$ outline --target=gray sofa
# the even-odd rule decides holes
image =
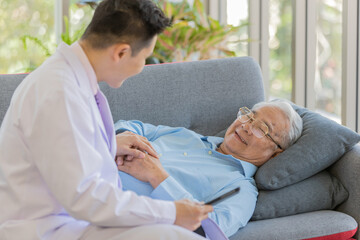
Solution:
[[[264,100],[264,93],[261,72],[257,63],[249,57],[242,57],[217,60],[167,64],[146,66],[142,73],[126,81],[120,89],[113,89],[101,83],[101,88],[107,97],[113,114],[114,121],[121,119],[129,120],[136,119],[154,124],[162,124],[172,126],[182,126],[193,130],[204,135],[213,135],[222,136],[227,127],[234,120],[239,107],[244,106],[252,107],[256,103]],[[360,240],[360,236],[356,233],[358,224],[360,220],[360,162],[360,145],[356,144],[353,148],[347,149],[345,154],[330,166],[325,169],[342,184],[348,193],[347,199],[338,206],[331,206],[335,209],[320,208],[307,212],[302,210],[293,215],[262,219],[254,219],[245,227],[229,238],[233,240],[238,239],[285,239],[348,239],[355,234],[354,238]],[[10,101],[13,91],[26,74],[0,75],[0,120],[2,120]],[[300,182],[290,186],[295,190],[301,187]],[[260,190],[260,194],[271,191]],[[262,201],[256,209],[261,209]],[[279,199],[271,199],[276,203]],[[305,187],[310,189],[312,184]]]

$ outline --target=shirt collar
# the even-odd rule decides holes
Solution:
[[[219,147],[217,146],[222,143],[224,139],[220,137],[209,136],[205,136],[201,138],[203,141],[207,141],[211,145],[211,149],[215,150]]]
[[[87,56],[78,42],[77,40],[76,42],[71,45],[70,47],[75,55],[76,55],[82,64],[85,70],[90,83],[91,88],[94,95],[97,94],[98,90],[99,89],[96,75],[94,70]]]
[[[217,152],[218,153],[222,155],[227,156],[240,163],[241,163],[242,167],[243,167],[244,171],[246,177],[253,177],[255,174],[258,168],[258,167],[251,163],[243,160],[239,159],[236,158],[231,155],[225,155],[221,153]],[[224,139],[220,137],[206,136],[201,138],[203,139],[202,140],[206,141],[211,144],[211,150],[212,148],[215,152],[218,147],[223,141]]]

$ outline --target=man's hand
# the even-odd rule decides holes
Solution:
[[[116,155],[117,155],[116,159],[117,165],[122,165],[125,160],[131,161],[134,158],[142,158],[146,157],[144,152],[146,152],[152,156],[157,157],[157,153],[148,140],[144,137],[129,131],[126,131],[122,133],[117,135],[116,136],[117,151]]]
[[[213,207],[210,205],[204,205],[200,203],[193,202],[189,200],[185,199],[181,200],[175,201],[176,211],[176,219],[174,224],[177,225],[181,226],[189,230],[193,231],[197,229],[201,224],[201,221],[207,218],[208,218],[208,213],[213,211]]]
[[[160,160],[150,155],[146,154],[145,158],[141,159],[142,158],[134,158],[130,161],[124,161],[122,165],[118,165],[118,169],[131,175],[139,180],[150,183],[155,189],[160,183],[166,179],[169,175],[165,170],[161,164]]]

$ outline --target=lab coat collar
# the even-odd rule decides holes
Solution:
[[[66,44],[62,42],[60,44],[58,48],[58,52],[62,55],[68,64],[72,69],[72,71],[74,74],[76,78],[77,82],[80,87],[80,88],[86,90],[83,92],[89,96],[87,97],[91,97],[94,98],[94,94],[90,83],[89,78],[87,75],[86,68],[82,63],[80,59],[77,55],[71,48],[71,47]],[[94,99],[94,103],[96,104],[95,101]]]
[[[97,105],[94,95],[94,91],[100,91],[96,80],[96,76],[94,71],[89,61],[86,56],[81,47],[78,43],[72,46],[71,47],[64,43],[61,43],[59,46],[58,51],[64,58],[68,64],[72,69],[72,71],[75,75],[78,84],[81,89],[84,89],[83,93],[87,95],[93,112],[96,120],[101,130],[102,136],[109,146],[109,150],[113,156],[115,156],[116,146],[114,134],[106,134],[111,131],[106,131],[105,124],[113,128],[113,123],[111,113],[109,107],[106,118],[102,117]],[[109,121],[105,123],[102,119],[108,119]]]
[[[97,77],[95,73],[94,69],[91,64],[87,56],[81,46],[78,42],[74,42],[70,47],[82,64],[87,75],[89,82],[90,80],[90,85],[94,95],[98,92],[98,86]]]

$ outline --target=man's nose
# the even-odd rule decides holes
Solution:
[[[242,122],[241,127],[248,135],[252,135],[253,134],[251,128],[251,123],[249,122],[245,122],[247,123],[243,123]]]

